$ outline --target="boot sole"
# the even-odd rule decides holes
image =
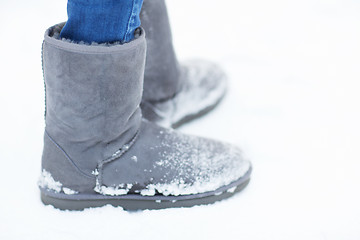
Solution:
[[[131,194],[120,196],[116,196],[90,195],[80,194],[82,195],[67,195],[53,192],[41,189],[41,201],[46,205],[51,205],[60,210],[75,210],[80,211],[89,208],[101,207],[107,205],[111,205],[115,207],[121,207],[127,211],[150,210],[170,208],[174,208],[191,207],[199,205],[208,205],[228,198],[241,191],[248,185],[250,178],[249,178],[251,170],[244,177],[229,185],[221,188],[213,192],[199,194],[178,196],[165,196],[161,195],[149,196],[144,196]]]

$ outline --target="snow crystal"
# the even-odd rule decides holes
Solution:
[[[100,192],[98,192],[104,195],[116,196],[121,195],[125,195],[127,194],[129,190],[127,189],[122,189],[115,187],[109,187],[101,186],[100,188]]]
[[[92,171],[92,175],[97,176],[99,175],[99,173],[98,169],[96,169]]]
[[[227,192],[232,193],[234,193],[236,189],[236,185],[235,187],[233,187],[227,190]]]
[[[219,182],[224,182],[220,179],[217,179],[213,181],[215,182],[195,182],[197,183],[191,185],[185,184],[176,183],[176,182],[168,184],[152,184],[147,186],[148,189],[143,190],[141,191],[141,195],[146,196],[154,196],[156,192],[156,191],[160,193],[165,196],[173,195],[171,196],[189,195],[203,193],[212,191],[222,186]],[[219,192],[215,194],[217,196],[222,194],[222,192]]]
[[[96,181],[96,185],[94,189],[94,191],[99,193],[103,195],[117,196],[124,195],[128,194],[128,193],[133,186],[133,184],[119,184],[119,185],[114,187],[100,186],[98,179]]]
[[[60,193],[62,188],[62,184],[59,182],[54,180],[54,179],[51,174],[44,169],[43,168],[41,176],[38,182],[38,185],[42,188],[44,188],[55,191],[55,192]]]
[[[153,189],[153,187],[149,185],[148,187],[147,185],[147,189],[141,190],[140,193],[142,196],[154,196],[156,192],[155,189],[154,187]]]
[[[131,159],[132,160],[135,162],[137,162],[138,161],[137,156],[132,156]]]
[[[76,194],[79,193],[71,189],[63,187],[63,189],[62,189],[65,194],[70,195]]]
[[[78,192],[69,188],[63,187],[63,184],[58,181],[55,181],[51,174],[52,173],[50,173],[44,169],[43,169],[39,180],[38,183],[38,184],[41,188],[54,191],[57,193],[63,192],[64,193],[68,195],[78,194]]]

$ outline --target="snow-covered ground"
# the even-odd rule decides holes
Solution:
[[[244,191],[232,198],[209,206],[129,213],[119,208],[107,207],[79,212],[63,212],[42,205],[36,183],[40,173],[40,161],[42,146],[44,98],[40,55],[43,32],[49,26],[66,19],[66,1],[26,0],[0,0],[0,77],[1,81],[0,94],[1,123],[0,130],[1,191],[0,196],[0,239],[156,239],[252,239],[300,240],[325,239],[360,240],[360,13],[360,0],[305,0],[301,1],[267,0],[240,1],[228,0],[168,0],[176,48],[181,59],[200,57],[219,61],[226,69],[230,78],[230,89],[227,97],[215,111],[203,118],[184,127],[180,131],[215,138],[234,143],[242,147],[254,166],[252,181]]]

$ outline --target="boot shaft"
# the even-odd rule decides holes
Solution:
[[[43,46],[43,63],[46,92],[46,134],[60,147],[79,169],[88,174],[96,168],[97,163],[109,157],[121,147],[132,139],[140,127],[141,119],[141,111],[139,107],[142,97],[143,77],[146,49],[145,35],[142,29],[139,37],[132,42],[122,45],[117,44],[109,45],[86,45],[63,41],[55,38],[64,24],[60,24],[47,30]],[[46,152],[46,144],[43,151]],[[43,159],[44,162],[50,159]]]
[[[180,87],[180,67],[177,60],[173,45],[170,25],[166,6],[164,0],[145,0],[140,14],[141,24],[146,31],[147,49],[146,65],[145,70],[144,84],[143,101],[148,101],[153,102],[166,100],[173,97],[178,91]]]

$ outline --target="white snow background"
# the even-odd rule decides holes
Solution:
[[[222,64],[230,76],[230,87],[227,97],[214,112],[180,129],[184,132],[224,140],[241,146],[249,159],[253,161],[254,169],[251,182],[244,191],[232,198],[209,206],[128,213],[119,208],[107,207],[76,212],[61,211],[42,205],[36,183],[40,173],[40,162],[42,147],[44,98],[41,65],[41,43],[45,29],[53,24],[66,20],[66,1],[30,0],[1,0],[0,7],[0,110],[1,114],[0,135],[1,186],[0,201],[0,239],[53,239],[217,239],[336,240],[360,240],[360,234],[360,60],[360,0],[304,0],[300,1],[268,0],[195,0],[168,1],[175,44],[180,59],[198,57],[215,60]]]

